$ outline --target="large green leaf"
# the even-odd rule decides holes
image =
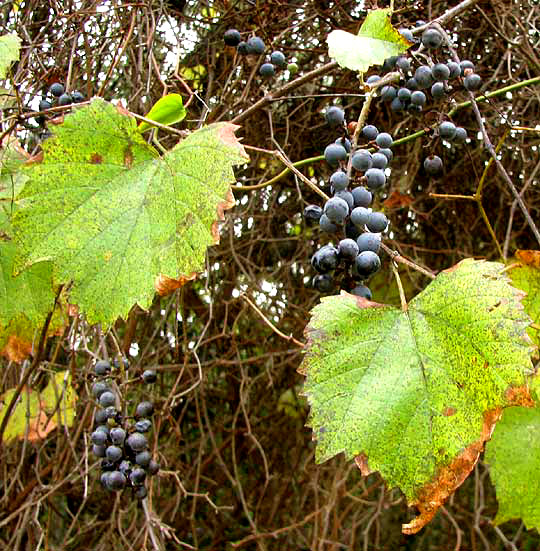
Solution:
[[[406,50],[411,44],[391,25],[389,15],[390,9],[378,9],[370,12],[362,24],[358,35],[354,35],[345,31],[339,30],[332,31],[327,38],[330,57],[336,60],[341,67],[364,73],[373,65],[381,64],[389,57],[398,55]]]
[[[19,37],[16,34],[12,33],[0,37],[0,78],[5,78],[7,74],[7,70],[13,61],[19,60],[19,53],[21,41]]]
[[[10,220],[15,210],[16,206],[15,199],[27,180],[26,174],[20,170],[21,166],[28,158],[16,140],[8,140],[0,150],[0,238],[10,235]]]
[[[495,522],[499,524],[515,518],[521,518],[529,530],[535,528],[540,531],[540,478],[538,474],[540,470],[540,410],[536,408],[513,407],[505,410],[501,421],[497,424],[492,439],[486,445],[485,461],[490,465],[490,475],[496,489],[497,499],[499,507]]]
[[[119,315],[125,317],[135,302],[147,309],[154,295],[154,282],[160,273],[173,278],[190,275],[202,268],[207,246],[215,243],[218,237],[215,221],[224,206],[231,206],[230,185],[234,180],[232,165],[245,162],[247,157],[233,133],[235,126],[228,123],[215,124],[193,133],[161,158],[141,137],[134,119],[103,100],[94,100],[89,106],[78,109],[53,131],[54,135],[44,143],[44,161],[28,166],[29,180],[20,196],[24,200],[13,219],[14,234],[22,250],[17,262],[19,270],[43,259],[53,260],[56,282],[73,281],[70,300],[81,308],[90,322],[112,323]]]
[[[527,293],[523,301],[525,310],[531,317],[535,325],[528,328],[528,332],[535,345],[540,346],[540,251],[518,251],[516,254],[521,262],[513,266],[509,271],[509,275],[513,283],[513,285]]]
[[[462,481],[474,465],[501,407],[512,403],[508,389],[523,386],[532,364],[530,358],[531,344],[525,330],[530,321],[521,304],[522,293],[511,286],[499,263],[466,260],[442,273],[422,292],[411,301],[406,312],[346,294],[325,298],[314,310],[307,332],[310,344],[301,369],[307,376],[304,389],[311,407],[311,424],[317,439],[316,458],[323,461],[343,451],[350,457],[357,456],[359,464],[380,471],[390,487],[399,486],[412,504],[431,503],[421,513],[424,518],[414,525],[405,525],[404,531],[415,532],[432,517],[437,507]],[[447,479],[457,482],[454,488]]]
[[[16,438],[22,438],[26,436],[30,441],[36,441],[45,438],[47,434],[59,425],[69,426],[73,423],[75,415],[75,408],[77,396],[71,385],[71,376],[69,371],[62,371],[54,373],[45,389],[40,393],[27,388],[24,389],[10,416],[4,435],[6,441]],[[0,412],[0,423],[4,417],[6,405],[10,402],[16,390],[12,389],[0,396],[0,402],[4,405]]]

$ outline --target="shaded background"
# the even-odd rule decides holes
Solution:
[[[400,525],[415,516],[398,490],[387,490],[377,474],[362,478],[354,464],[340,456],[316,466],[298,367],[302,358],[302,348],[273,332],[243,297],[247,296],[281,332],[302,341],[310,310],[321,297],[311,286],[310,255],[329,238],[304,222],[301,212],[319,197],[291,174],[263,185],[283,170],[283,163],[267,152],[249,149],[250,163],[237,169],[236,203],[221,228],[221,244],[208,250],[206,273],[169,297],[156,300],[148,313],[135,308],[126,322],[120,321],[106,334],[75,319],[62,335],[48,340],[43,367],[32,381],[35,388],[45,383],[44,371],[71,368],[79,397],[75,427],[55,431],[39,443],[13,443],[3,449],[0,483],[0,548],[98,551],[152,549],[149,526],[162,549],[331,550],[539,549],[540,538],[515,521],[496,528],[490,524],[498,508],[487,469],[481,463],[428,527],[416,536],[402,536]],[[33,110],[52,82],[59,81],[90,96],[122,100],[132,112],[143,114],[166,92],[180,92],[190,107],[182,128],[195,129],[209,122],[234,119],[260,98],[291,80],[286,72],[264,83],[257,74],[259,60],[238,57],[222,40],[224,31],[231,27],[262,37],[269,49],[280,49],[300,66],[300,76],[329,62],[325,38],[335,28],[356,32],[371,4],[345,1],[83,2],[23,1],[16,12],[12,1],[1,5],[1,34],[16,29],[23,42],[21,57],[13,72],[25,109]],[[468,130],[470,144],[448,148],[437,138],[426,136],[395,148],[389,185],[379,201],[394,198],[384,209],[392,223],[387,245],[435,272],[468,257],[499,259],[498,249],[473,201],[432,198],[429,193],[474,194],[489,157],[479,140],[472,110],[463,108],[451,119]],[[130,374],[152,365],[160,375],[151,391],[136,384],[127,385],[124,396],[130,403],[149,394],[158,406],[152,446],[163,468],[152,481],[146,514],[131,494],[107,495],[98,482],[98,464],[87,448],[95,405],[88,393],[93,356],[119,357],[124,350],[131,358]],[[243,119],[237,134],[247,146],[283,151],[292,162],[318,156],[338,135],[324,123],[323,110],[334,102],[344,106],[348,120],[358,119],[363,95],[355,74],[338,68],[312,78]],[[494,90],[539,75],[540,12],[534,2],[478,1],[445,25],[462,58],[473,61],[484,81],[483,90]],[[538,133],[510,129],[510,125],[534,128],[540,118],[539,86],[522,88],[479,105],[494,145],[505,135],[500,156],[535,221],[540,219]],[[511,257],[515,249],[538,248],[504,181],[491,166],[484,184],[483,203],[500,247]],[[417,116],[393,113],[377,100],[367,121],[399,139],[437,122],[452,106],[441,102]],[[438,17],[458,2],[396,2],[395,27]],[[381,270],[372,280],[375,301],[400,304],[386,255]],[[401,275],[408,299],[426,287],[427,278],[402,266]],[[326,190],[330,170],[324,162],[313,161],[301,167],[302,172]],[[18,133],[26,150],[37,152],[43,133],[31,120]],[[2,391],[17,385],[23,366],[3,360]],[[428,179],[421,164],[431,152],[443,157],[444,175]],[[166,147],[173,146],[178,137],[159,135]],[[455,100],[467,99],[461,90]]]

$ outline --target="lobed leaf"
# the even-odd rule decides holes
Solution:
[[[502,264],[465,260],[442,273],[422,292],[413,299],[406,312],[346,294],[324,298],[312,312],[312,318],[307,328],[308,351],[300,370],[306,374],[305,391],[311,407],[310,424],[317,440],[316,460],[323,461],[341,452],[356,458],[363,471],[379,470],[390,487],[399,486],[421,515],[403,528],[405,533],[414,533],[431,520],[439,506],[463,481],[473,467],[504,406],[527,402],[526,375],[532,371],[530,340],[525,331],[530,322],[521,305],[523,293],[510,286]]]

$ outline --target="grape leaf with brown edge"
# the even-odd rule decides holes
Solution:
[[[217,123],[192,133],[162,157],[141,138],[134,118],[102,100],[96,99],[89,106],[78,108],[53,130],[53,136],[43,143],[44,157],[42,162],[29,165],[27,172],[29,179],[20,195],[24,202],[13,218],[15,237],[20,247],[17,269],[21,270],[40,260],[53,260],[55,282],[73,282],[69,301],[80,307],[90,323],[99,322],[110,324],[119,316],[125,317],[135,302],[144,309],[149,306],[154,295],[154,283],[160,274],[177,279],[202,270],[206,248],[218,241],[216,220],[231,203],[230,183],[235,181],[232,165],[246,162],[247,155],[233,133],[236,127],[229,123]]]
[[[71,385],[71,375],[69,371],[58,371],[51,377],[45,389],[39,393],[25,386],[11,414],[4,433],[4,438],[6,442],[16,438],[22,438],[27,437],[29,441],[36,441],[44,438],[59,425],[71,426],[74,420],[77,396]],[[3,419],[7,406],[11,401],[16,389],[10,389],[0,397],[0,403],[4,404],[0,411],[0,424]]]
[[[529,335],[536,345],[540,347],[540,251],[517,250],[516,256],[520,262],[511,266],[508,272],[514,286],[528,293],[523,300],[524,309],[532,318],[534,325],[528,328]]]
[[[532,369],[530,355],[532,347],[525,330],[530,321],[521,304],[523,293],[511,286],[501,264],[467,259],[441,274],[409,303],[407,312],[346,294],[325,298],[312,312],[312,318],[307,328],[308,350],[300,370],[306,375],[305,392],[311,406],[310,423],[317,440],[316,460],[323,461],[341,452],[356,458],[363,471],[378,470],[390,487],[399,486],[410,503],[418,507],[421,515],[402,528],[405,533],[416,533],[433,517],[437,509],[461,483],[473,467],[503,407],[527,400],[526,376]]]
[[[505,410],[501,419],[498,423],[491,439],[487,444],[484,459],[489,466],[491,480],[495,486],[498,505],[498,510],[494,523],[499,524],[515,518],[521,518],[527,529],[535,528],[540,531],[540,478],[537,474],[540,470],[540,411],[537,407],[529,409],[522,407],[513,407]]]

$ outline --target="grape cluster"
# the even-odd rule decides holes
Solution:
[[[39,111],[44,111],[56,106],[65,106],[74,103],[79,103],[85,100],[84,95],[78,91],[74,91],[71,93],[66,93],[64,86],[60,83],[53,83],[49,89],[49,96],[42,99],[39,104]]]
[[[434,103],[448,99],[451,93],[460,89],[454,85],[458,82],[469,91],[477,91],[481,86],[482,78],[474,72],[475,66],[470,60],[456,61],[439,61],[436,57],[444,42],[442,34],[436,28],[427,28],[422,34],[417,51],[410,56],[393,56],[385,60],[382,67],[383,74],[394,70],[401,74],[401,80],[397,86],[389,85],[381,87],[380,94],[381,100],[388,103],[393,112],[408,112],[417,115],[428,108],[430,99]],[[438,135],[442,138],[455,143],[462,143],[468,138],[465,128],[457,127],[450,121],[444,121],[439,126]],[[431,175],[437,174],[442,168],[442,162],[436,155],[425,159],[424,165],[426,172]],[[409,42],[416,42],[410,29],[403,28],[398,30]],[[419,59],[419,52],[427,63],[413,66],[413,62]],[[372,75],[367,81],[377,81],[380,75]]]
[[[380,269],[381,263],[378,254],[381,242],[381,234],[387,230],[389,222],[384,213],[375,211],[371,207],[374,194],[382,189],[386,183],[386,175],[385,171],[393,157],[392,149],[393,139],[391,135],[385,132],[379,132],[374,125],[367,125],[362,128],[360,135],[364,143],[352,150],[351,141],[347,133],[347,127],[343,110],[335,105],[326,110],[326,122],[334,128],[341,128],[344,134],[325,148],[324,157],[331,167],[336,169],[330,177],[330,190],[332,197],[327,200],[323,208],[316,205],[308,205],[303,212],[306,219],[318,221],[321,230],[331,234],[341,233],[346,236],[335,245],[329,244],[322,247],[312,256],[311,265],[319,273],[313,279],[313,286],[321,292],[329,292],[333,287],[333,275],[342,268],[346,279],[351,279],[355,283],[348,286],[351,293],[371,300],[372,293],[365,283],[368,278]],[[352,170],[347,171],[348,160]]]
[[[235,47],[240,55],[260,55],[264,54],[266,48],[264,42],[261,38],[256,36],[250,37],[247,41],[243,41],[240,32],[236,29],[228,29],[224,35],[224,40],[227,45]],[[268,58],[263,62],[259,68],[259,73],[262,77],[267,78],[273,77],[278,69],[288,69],[292,75],[297,72],[298,66],[294,63],[288,63],[285,55],[280,51],[277,50],[272,52]]]
[[[134,417],[125,417],[120,410],[120,398],[113,388],[111,378],[112,367],[109,361],[101,360],[94,365],[95,379],[92,386],[92,393],[99,405],[94,418],[95,427],[90,437],[92,444],[92,451],[94,455],[101,458],[101,483],[108,491],[119,491],[131,486],[136,497],[142,499],[146,497],[147,490],[144,484],[147,477],[157,474],[159,467],[158,463],[152,459],[151,453],[148,449],[148,440],[146,434],[152,427],[151,417],[154,412],[154,405],[149,401],[142,401],[136,405]],[[140,378],[146,383],[154,383],[157,377],[155,370],[146,369]],[[120,367],[119,362],[115,361],[113,365]],[[124,359],[124,367],[128,366]]]

